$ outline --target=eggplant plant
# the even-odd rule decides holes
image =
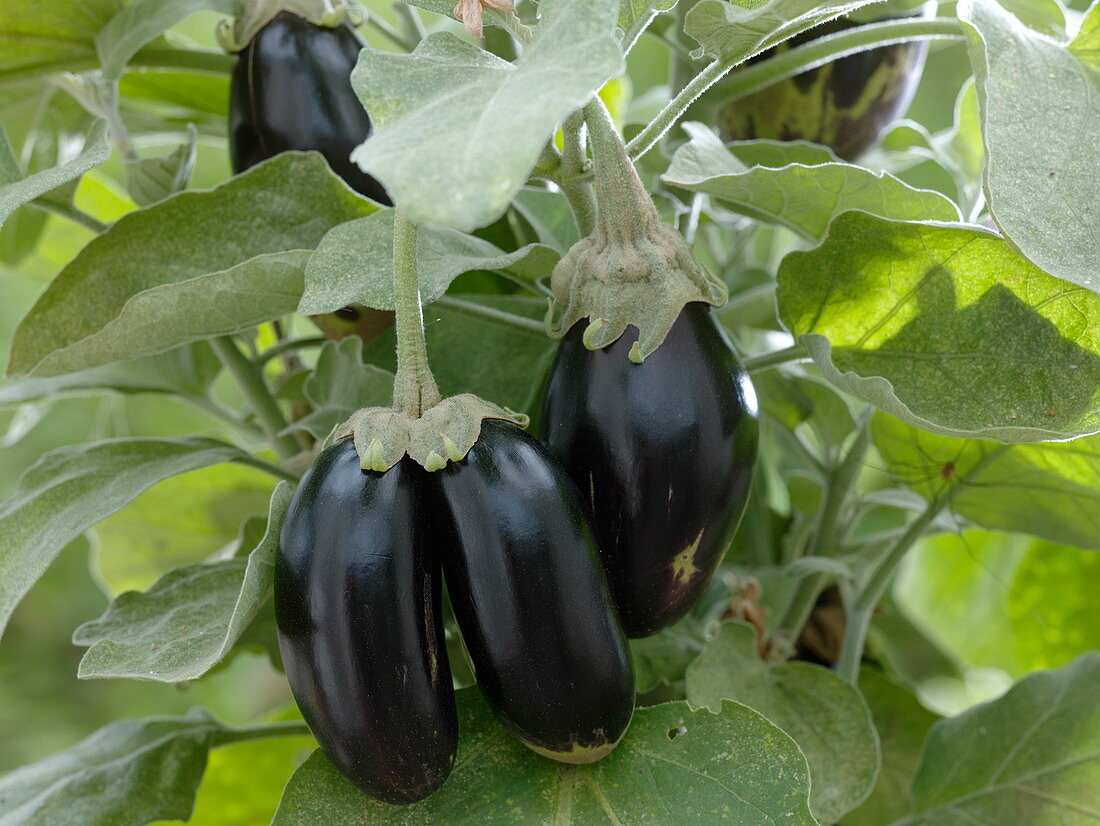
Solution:
[[[10,0],[0,10],[0,340],[7,365],[0,405],[0,809],[2,824],[448,824],[697,823],[886,825],[1086,823],[1100,806],[1100,617],[1087,587],[1100,573],[1100,214],[1096,213],[1100,0],[462,0],[195,0]]]

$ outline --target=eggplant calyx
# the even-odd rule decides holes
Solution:
[[[227,53],[236,53],[247,47],[255,36],[276,17],[283,12],[294,14],[319,27],[326,28],[336,28],[348,19],[349,7],[346,0],[244,0],[242,11],[231,26],[227,21],[222,21],[217,28],[216,33],[219,44]]]
[[[345,423],[336,428],[329,438],[329,443],[352,437],[364,470],[383,472],[394,466],[406,455],[429,471],[441,470],[450,462],[461,461],[478,440],[484,419],[503,419],[525,428],[529,417],[483,400],[472,394],[462,394],[444,399],[428,409],[417,419],[391,408],[365,408],[355,412]]]

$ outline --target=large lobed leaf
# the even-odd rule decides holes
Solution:
[[[958,11],[969,37],[972,62],[975,68],[986,152],[985,185],[994,218],[1009,240],[1030,260],[1046,272],[1100,293],[1100,209],[1097,205],[1097,182],[1100,178],[1100,155],[1095,140],[1100,131],[1100,66],[1095,41],[1100,22],[1100,4],[1094,4],[1084,19],[1079,37],[1067,47],[1025,26],[993,0],[963,0]]]
[[[879,744],[869,710],[859,691],[829,670],[807,663],[790,663],[771,668],[757,653],[755,628],[741,623],[725,623],[687,670],[686,691],[689,705],[719,710],[724,700],[735,700],[759,712],[793,738],[808,760],[812,782],[810,805],[814,816],[823,823],[832,824],[863,801],[872,791],[879,766]]]
[[[9,373],[20,375],[50,376],[154,354],[197,339],[238,332],[294,311],[301,296],[303,272],[309,252],[332,226],[373,212],[377,207],[350,191],[317,153],[284,153],[209,191],[184,192],[148,208],[122,217],[110,230],[92,241],[61,271],[15,332]]]
[[[890,219],[956,221],[961,217],[956,206],[939,193],[912,188],[892,175],[837,161],[827,153],[795,143],[789,147],[769,141],[754,141],[726,148],[709,127],[695,122],[683,125],[692,139],[678,149],[662,180],[668,184],[712,196],[725,207],[761,221],[783,225],[811,240],[821,240],[834,217],[847,210],[858,210]],[[737,155],[765,151],[772,157],[750,159],[759,165],[750,166]],[[810,151],[817,157],[805,158]]]
[[[513,739],[493,716],[475,688],[466,690],[457,697],[462,738],[453,773],[442,788],[425,801],[400,808],[372,801],[349,784],[319,750],[291,777],[272,826],[357,826],[361,824],[447,824],[451,826],[507,826],[519,823],[589,824],[690,823],[734,823],[740,826],[771,826],[776,823],[804,826],[815,824],[807,806],[809,780],[805,760],[792,740],[758,713],[735,703],[724,703],[721,713],[691,712],[685,703],[670,703],[638,711],[624,740],[611,755],[590,766],[570,766],[541,758]]]
[[[1071,441],[1006,445],[984,440],[963,440],[933,434],[877,412],[871,424],[875,446],[891,471],[902,482],[930,500],[945,494],[952,485],[951,506],[956,513],[987,529],[1023,532],[1055,542],[1100,550],[1100,434]]]
[[[23,477],[16,492],[0,505],[0,634],[18,602],[69,542],[100,520],[126,505],[143,491],[165,478],[218,463],[246,457],[239,449],[210,439],[122,439],[60,448],[42,457]]]
[[[835,220],[824,243],[811,251],[789,253],[779,270],[777,295],[781,320],[811,354],[824,375],[838,387],[914,425],[938,433],[1016,441],[1068,438],[1100,430],[1100,296],[1051,276],[1020,257],[1001,237],[978,228],[888,221],[863,213],[848,211]]]
[[[557,124],[621,69],[622,59],[615,32],[618,0],[543,0],[534,37],[513,65],[448,32],[429,35],[409,56],[365,49],[353,74],[353,84],[373,119],[375,131],[353,156],[363,169],[382,180],[397,205],[416,221],[470,231],[499,217],[526,179]]]

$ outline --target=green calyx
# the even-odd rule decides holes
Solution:
[[[334,28],[342,24],[353,13],[345,0],[244,0],[242,11],[231,26],[226,20],[219,24],[216,33],[219,44],[227,53],[235,53],[244,49],[263,28],[282,12],[288,12],[299,16],[315,25],[326,28]]]
[[[524,428],[528,425],[528,417],[485,401],[471,393],[445,398],[416,417],[391,408],[367,408],[357,411],[329,437],[328,444],[349,437],[353,439],[364,470],[383,472],[392,467],[407,455],[428,471],[440,470],[450,462],[462,461],[479,437],[484,419],[503,419]]]
[[[661,345],[685,304],[697,301],[720,307],[728,299],[726,287],[707,273],[695,258],[691,247],[675,229],[662,223],[601,101],[597,98],[585,108],[595,160],[598,215],[593,233],[575,244],[555,267],[551,277],[552,300],[547,317],[548,332],[552,338],[561,338],[581,319],[590,319],[583,338],[585,346],[593,351],[611,345],[633,325],[639,332],[628,356],[638,364]]]

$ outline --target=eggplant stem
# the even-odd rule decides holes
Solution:
[[[397,208],[394,219],[394,273],[395,321],[397,344],[397,369],[394,384],[393,408],[413,419],[419,419],[424,411],[439,403],[441,396],[429,365],[420,296],[417,256],[418,225]]]

